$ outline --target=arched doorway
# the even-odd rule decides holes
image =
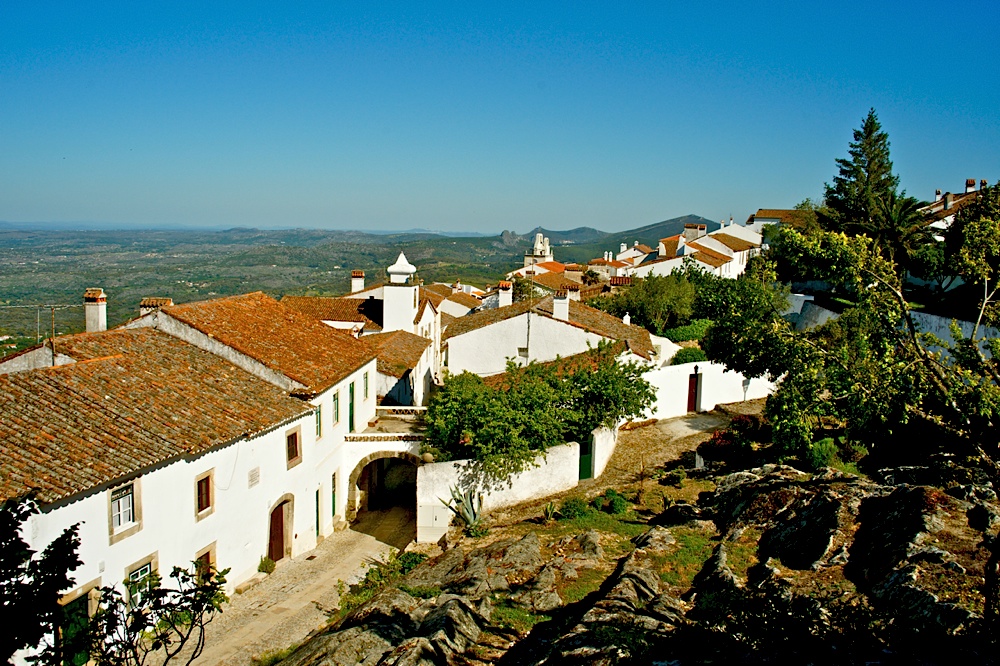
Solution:
[[[416,455],[406,452],[396,452],[382,451],[367,456],[359,462],[349,477],[348,489],[347,516],[354,530],[368,534],[385,543],[401,549],[416,538],[416,470],[422,461]]]
[[[291,556],[291,539],[293,520],[294,497],[290,494],[286,494],[273,505],[269,514],[268,538],[267,543],[267,557],[276,562]]]

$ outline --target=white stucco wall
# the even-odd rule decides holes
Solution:
[[[946,343],[953,344],[954,340],[951,334],[950,327],[952,320],[944,317],[920,312],[911,311],[911,318],[919,331],[925,333],[931,333]],[[977,336],[983,340],[980,344],[981,350],[989,357],[989,352],[984,343],[986,338],[995,338],[1000,337],[1000,331],[993,327],[980,326]],[[967,337],[971,335],[975,327],[974,322],[957,320],[962,335]]]
[[[0,362],[0,374],[6,374],[50,367],[53,365],[51,347],[44,346],[33,350],[24,352],[12,358]],[[59,352],[59,346],[57,341],[56,350],[55,365],[63,365],[75,362],[73,358]]]
[[[610,459],[615,450],[617,444],[618,432],[617,428],[613,430],[602,426],[594,430],[592,434],[593,476],[596,478],[601,476],[605,470]]]
[[[657,368],[646,372],[642,376],[652,384],[656,392],[656,404],[647,412],[647,417],[664,419],[687,414],[689,382],[689,377],[694,371],[694,366],[698,366],[699,372],[702,376],[698,404],[698,411],[711,411],[717,404],[734,402],[765,397],[774,391],[774,384],[765,378],[754,378],[747,381],[742,374],[726,370],[722,364],[706,362],[700,362]]]
[[[486,512],[558,493],[575,487],[579,479],[579,446],[576,442],[550,448],[546,456],[537,458],[539,465],[511,478],[508,486],[483,493],[483,508]],[[440,501],[450,499],[452,486],[461,486],[462,474],[470,462],[464,460],[421,465],[417,471],[417,541],[422,543],[438,541],[447,531],[453,513]]]
[[[517,348],[527,346],[528,315],[524,314],[448,339],[448,369],[451,374],[458,374],[465,371],[484,376],[505,372],[507,358],[520,359]],[[529,359],[541,362],[554,360],[558,356],[564,357],[587,351],[589,345],[595,348],[602,337],[572,325],[533,312],[530,317],[530,332]]]
[[[796,323],[795,329],[800,331],[807,330],[820,326],[833,319],[839,317],[839,314],[835,312],[818,305],[815,302],[809,301],[802,305],[800,317]]]

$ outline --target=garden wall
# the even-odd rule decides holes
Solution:
[[[483,492],[483,508],[486,512],[531,500],[538,499],[574,488],[579,480],[579,468],[580,450],[579,444],[573,442],[548,449],[547,455],[537,457],[538,466],[511,477],[508,482],[497,488]],[[417,468],[417,543],[436,542],[446,533],[453,514],[441,501],[451,498],[451,488],[455,486],[463,488],[476,485],[476,479],[470,475],[469,460],[425,464]],[[603,442],[602,450],[607,449],[607,442]]]

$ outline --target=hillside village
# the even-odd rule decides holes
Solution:
[[[95,611],[99,588],[123,582],[137,589],[150,575],[197,562],[205,570],[228,570],[223,592],[232,596],[254,588],[274,566],[303,557],[370,511],[399,501],[399,479],[412,490],[402,502],[412,518],[414,545],[447,544],[455,513],[446,500],[459,489],[478,494],[483,512],[497,512],[569,492],[588,479],[600,479],[615,454],[621,427],[632,428],[770,396],[777,385],[774,373],[738,371],[739,363],[683,359],[684,345],[589,304],[623,293],[644,281],[681,275],[737,281],[778,229],[802,229],[801,211],[760,209],[744,223],[729,221],[710,233],[705,224],[693,223],[653,247],[634,241],[584,263],[562,263],[548,238],[538,233],[519,267],[482,290],[458,282],[425,284],[403,252],[377,277],[355,269],[342,297],[286,295],[279,300],[260,292],[182,303],[151,295],[137,304],[135,318],[109,330],[106,293],[97,286],[82,291],[87,332],[56,337],[0,360],[0,493],[5,500],[33,492],[41,507],[24,532],[30,549],[40,551],[73,524],[80,524],[78,584],[61,597],[67,612],[87,616]],[[422,423],[430,399],[448,378],[468,373],[502,383],[510,368],[569,363],[609,344],[619,363],[638,368],[654,397],[641,414],[552,448],[500,488],[469,481],[470,461],[437,461],[426,445]],[[779,316],[797,330],[810,330],[840,315],[814,296],[791,292]],[[924,209],[942,234],[960,210],[988,188],[941,196]],[[755,469],[751,483],[801,482],[798,471],[773,466]],[[830,472],[845,493],[890,494],[890,483],[878,492]],[[674,538],[656,533],[639,548],[652,558]],[[948,331],[948,319],[920,314],[923,330]],[[693,469],[705,470],[712,451],[700,449]],[[732,521],[752,521],[730,506]],[[731,478],[718,486],[735,488],[741,481]]]

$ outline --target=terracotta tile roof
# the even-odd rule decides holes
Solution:
[[[573,272],[586,272],[586,266],[576,263],[570,264],[564,264],[564,272],[568,271]]]
[[[552,291],[565,288],[566,284],[579,284],[562,273],[553,273],[555,272],[536,275],[533,280],[533,283],[546,289]]]
[[[665,250],[664,257],[674,258],[677,254],[681,236],[679,234],[673,236],[661,239],[660,241],[664,246]]]
[[[163,312],[303,385],[307,392],[321,392],[341,380],[375,357],[374,351],[368,344],[281,303],[259,291],[250,294],[190,303],[164,308]]]
[[[376,348],[378,355],[377,365],[380,373],[400,378],[408,370],[415,368],[426,348],[432,344],[432,340],[404,331],[395,331],[367,336],[366,340]]]
[[[433,284],[421,286],[421,290],[437,294],[443,298],[447,298],[451,296],[453,292],[453,288],[449,285],[441,283],[433,283]]]
[[[353,322],[364,323],[369,330],[381,330],[383,318],[383,302],[379,298],[359,299],[343,297],[308,297],[284,296],[281,300],[281,304],[316,319],[323,321]]]
[[[753,224],[756,218],[777,219],[781,224],[795,228],[806,228],[809,219],[813,216],[809,211],[803,211],[792,209],[759,209],[756,213],[748,218],[747,224]]]
[[[570,299],[569,304],[569,325],[584,329],[610,339],[626,341],[633,352],[646,358],[651,358],[654,350],[648,331],[639,327],[625,324],[620,320],[604,312]],[[549,296],[538,300],[525,300],[506,307],[477,312],[460,318],[449,326],[442,339],[446,340],[520,315],[529,311],[553,318],[553,297]]]
[[[414,318],[413,322],[414,324],[418,323],[423,316],[423,313],[426,307],[431,307],[434,312],[437,313],[437,308],[433,301],[429,298],[421,297],[419,303],[416,316]],[[438,299],[438,303],[442,302],[445,299]]]
[[[610,265],[610,262],[608,260],[601,258],[596,258],[588,261],[588,265]]]
[[[632,278],[627,276],[614,276],[608,279],[611,286],[630,286],[632,283]]]
[[[640,244],[632,248],[646,254],[654,253],[658,251],[644,244]]]
[[[161,307],[173,305],[173,301],[172,298],[166,297],[146,297],[140,300],[140,307],[144,308]]]
[[[246,436],[260,433],[311,412],[312,407],[217,356],[150,327],[72,336],[73,340],[57,339],[57,344],[88,360],[58,367],[0,376],[0,498],[8,498],[36,488],[41,502],[50,502],[96,488],[170,459],[195,454]]]
[[[556,273],[562,273],[565,269],[565,265],[559,262],[553,261],[545,261],[534,265],[540,268],[547,270],[545,271]]]
[[[744,239],[720,232],[708,235],[715,239],[735,252],[746,251],[760,246]]]
[[[440,316],[441,316],[441,325],[442,331],[452,323],[459,318],[444,312],[442,312]]]
[[[925,213],[925,219],[929,222],[934,222],[939,221],[956,214],[961,209],[976,199],[978,195],[978,191],[956,194],[952,195],[952,204],[950,208],[945,208],[945,197],[938,201],[932,202],[920,210]]]
[[[597,349],[588,349],[587,351],[546,362],[534,362],[538,365],[554,368],[557,376],[570,375],[583,368],[593,369],[597,367],[597,362],[600,357]],[[505,388],[514,376],[525,372],[525,367],[523,366],[511,373],[506,372],[481,378],[485,384],[493,388]],[[610,345],[610,350],[617,358],[627,350],[627,346],[624,342],[616,341]]]
[[[689,247],[693,248],[697,251],[691,255],[687,255],[701,262],[717,268],[730,262],[732,258],[703,246],[694,241],[688,243]]]
[[[472,309],[482,306],[482,301],[479,299],[469,294],[462,292],[457,292],[450,295],[446,300],[454,302],[462,306]]]

